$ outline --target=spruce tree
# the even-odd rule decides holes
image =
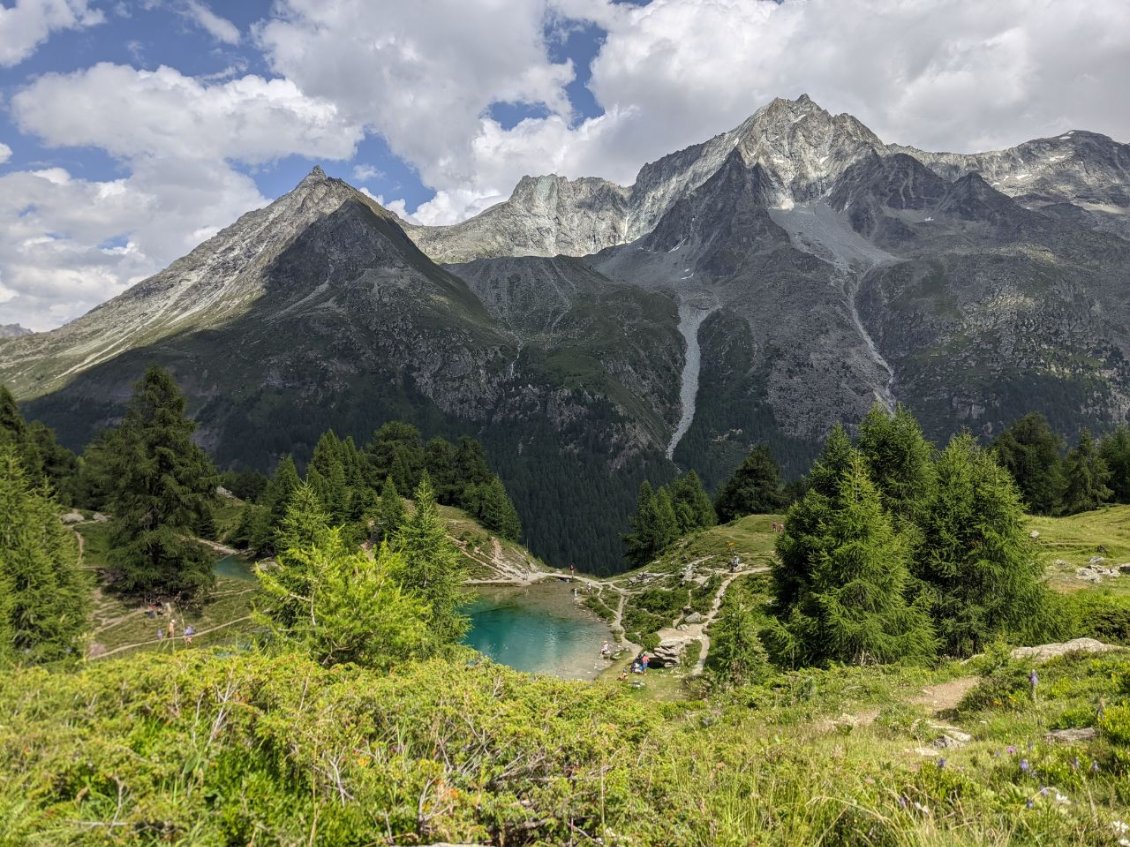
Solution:
[[[23,662],[44,662],[77,655],[80,637],[86,626],[89,613],[89,586],[76,561],[76,551],[58,517],[58,506],[33,486],[12,444],[0,444],[0,595],[0,655]]]
[[[1010,474],[998,464],[993,453],[980,448],[968,433],[953,438],[937,460],[937,484],[924,508],[920,526],[924,539],[916,554],[915,573],[929,587],[936,630],[947,654],[968,655],[978,651],[998,636],[1039,631],[1045,623],[1047,596],[1042,580],[1043,568],[1026,534],[1021,496]]]
[[[425,472],[415,491],[414,511],[400,526],[393,547],[403,558],[403,567],[398,576],[400,583],[430,606],[429,628],[438,645],[456,643],[467,631],[470,622],[460,609],[466,600],[463,588],[464,568],[462,557],[447,536],[445,526],[439,513],[430,479]]]
[[[269,599],[258,608],[260,612],[285,629],[296,627],[299,620],[311,614],[310,604],[313,591],[311,582],[312,576],[305,559],[298,558],[299,554],[325,542],[330,529],[330,520],[319,498],[310,485],[303,483],[294,491],[287,505],[285,515],[278,529],[276,540],[279,549],[274,566],[259,567],[259,580]]]
[[[1033,513],[1048,515],[1053,514],[1060,508],[1064,483],[1061,453],[1063,445],[1062,438],[1052,431],[1046,419],[1040,413],[1031,413],[1016,421],[995,440],[993,447],[1000,463],[1010,474],[1018,487],[1024,502]]]
[[[723,485],[718,494],[715,504],[718,521],[725,523],[749,514],[775,513],[787,505],[780,477],[780,469],[766,445],[757,445],[747,456],[741,465]]]
[[[253,549],[261,555],[271,556],[277,552],[276,535],[284,519],[292,496],[302,483],[292,458],[288,454],[280,460],[262,495],[260,502],[261,509],[256,510],[251,536]]]
[[[43,460],[38,448],[13,396],[5,386],[0,385],[0,445],[8,444],[15,450],[25,474],[36,483],[41,482],[43,475]]]
[[[372,537],[377,542],[392,541],[396,536],[405,517],[405,511],[403,502],[391,476],[387,476],[383,487],[373,516]]]
[[[781,546],[790,549],[786,538],[793,532],[793,511],[809,511],[807,525],[815,533],[801,545],[812,557],[784,583],[796,585],[791,602],[779,604],[780,621],[766,631],[775,652],[782,660],[803,664],[824,664],[832,661],[856,664],[927,658],[934,650],[934,638],[927,613],[906,600],[909,553],[882,508],[880,497],[869,479],[863,458],[856,452],[829,494],[811,491],[791,510]],[[774,567],[775,573],[795,565],[784,556]]]
[[[463,436],[458,439],[456,446],[455,467],[455,475],[463,486],[473,485],[488,482],[491,476],[489,465],[483,445],[475,439],[468,436]]]
[[[110,458],[113,483],[110,506],[113,513],[111,561],[121,575],[116,587],[128,593],[171,595],[191,598],[199,595],[213,585],[212,554],[189,538],[208,517],[217,477],[206,454],[191,439],[196,424],[185,416],[186,400],[168,372],[156,367],[149,369],[137,385],[114,444],[115,452]]]
[[[669,488],[680,536],[698,529],[708,528],[716,524],[717,518],[713,504],[703,487],[700,479],[695,471],[691,470],[674,481]]]
[[[1130,503],[1130,425],[1122,424],[1100,442],[1100,454],[1111,474],[1109,485],[1112,491],[1112,500],[1121,503]]]
[[[1109,500],[1113,493],[1106,483],[1111,479],[1111,472],[1096,445],[1089,431],[1084,429],[1080,434],[1078,443],[1068,454],[1064,463],[1064,491],[1059,513],[1066,515],[1093,510]]]

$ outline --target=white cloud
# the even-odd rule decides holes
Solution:
[[[236,46],[241,40],[240,30],[230,21],[218,15],[202,2],[198,0],[187,0],[184,7],[184,13],[214,38],[223,43]]]
[[[196,159],[232,158],[249,163],[262,163],[291,154],[338,159],[351,158],[362,131],[344,118],[334,103],[305,96],[293,82],[250,75],[219,84],[206,84],[166,66],[149,72],[125,66],[103,63],[69,75],[45,74],[12,98],[12,112],[20,130],[36,134],[51,146],[94,145],[123,158],[159,155]]]
[[[571,63],[553,63],[547,57],[543,34],[547,11],[545,0],[431,0],[427,3],[373,2],[366,0],[280,0],[275,7],[277,18],[257,27],[257,40],[264,47],[274,70],[297,84],[305,93],[334,101],[351,117],[383,135],[394,152],[415,164],[426,182],[437,187],[469,186],[480,182],[471,148],[480,130],[480,118],[493,102],[544,104],[553,115],[568,116],[571,110],[563,87],[574,77]]]
[[[87,0],[17,0],[12,7],[0,5],[0,67],[15,65],[32,55],[38,46],[48,39],[54,31],[89,27],[104,22],[104,15],[99,10],[89,8]]]
[[[0,267],[3,273],[3,323],[16,322],[37,330],[52,328],[78,316],[164,266],[246,211],[266,204],[252,181],[220,162],[144,160],[128,178],[105,181],[79,180],[62,168],[0,174]]]
[[[7,145],[3,143],[0,143],[0,164],[3,164],[11,158],[12,152],[11,148]]]
[[[384,172],[369,164],[359,164],[354,166],[351,173],[353,178],[359,182],[363,182],[384,176]]]
[[[311,94],[325,97],[387,138],[393,150],[414,165],[439,195],[415,213],[420,219],[449,223],[508,193],[522,174],[556,171],[569,176],[596,175],[630,183],[641,164],[731,128],[772,98],[806,92],[832,112],[850,111],[886,139],[935,149],[986,150],[1079,126],[1130,139],[1130,5],[1123,0],[1098,0],[1084,4],[1029,0],[908,2],[899,0],[654,0],[644,7],[601,0],[523,0],[467,3],[433,2],[424,12],[415,4],[366,3],[359,0],[281,0],[280,18],[258,28],[258,39],[275,68]],[[591,20],[608,31],[592,68],[591,88],[607,114],[575,125],[562,97],[573,68],[549,61],[543,29],[562,18]],[[506,129],[483,115],[491,103],[511,100],[546,103],[550,114]]]
[[[119,158],[128,177],[106,181],[82,181],[60,166],[0,175],[0,267],[3,271],[4,320],[43,330],[75,317],[184,254],[244,212],[267,204],[251,178],[232,168],[231,160],[258,165],[291,154],[334,159],[350,159],[362,130],[342,119],[335,105],[304,96],[292,82],[250,76],[211,85],[163,67],[152,72],[103,63],[75,74],[41,76],[11,99],[12,115],[21,131],[37,134],[48,146],[96,146]]]

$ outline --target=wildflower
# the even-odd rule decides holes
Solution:
[[[1074,770],[1078,770],[1080,766],[1080,761],[1077,756],[1072,759],[1071,765]]]
[[[928,807],[919,803],[920,802],[914,801],[913,805],[915,809],[925,815],[929,815],[930,811]]]
[[[1045,786],[1040,788],[1039,793],[1042,796],[1046,796],[1049,792],[1049,788]]]
[[[1007,749],[1007,753],[1010,755],[1015,755],[1017,751],[1017,750],[1016,746],[1010,745]]]
[[[1030,764],[1026,758],[1020,760],[1020,768],[1022,772],[1027,773],[1030,771]]]
[[[1028,809],[1032,809],[1035,805],[1033,800],[1029,798],[1026,802],[1026,806]]]
[[[898,799],[899,806],[905,809],[908,805],[907,799],[904,795],[900,795]]]
[[[1101,769],[1097,761],[1093,761],[1091,765],[1090,769],[1092,773],[1097,773]]]
[[[1070,804],[1070,798],[1056,790],[1055,793],[1055,799],[1057,803],[1062,804]]]
[[[946,758],[942,757],[937,760],[937,767],[940,769],[945,767],[946,763]]]
[[[1130,825],[1120,820],[1114,820],[1111,825],[1117,835],[1125,835],[1130,832]]]

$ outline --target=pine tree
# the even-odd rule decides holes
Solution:
[[[869,476],[879,492],[885,509],[895,518],[897,527],[904,531],[912,526],[921,504],[928,497],[934,483],[933,448],[925,438],[917,421],[906,407],[899,403],[893,415],[876,402],[860,425],[857,447],[866,461]]]
[[[725,523],[746,515],[777,512],[786,505],[779,468],[766,445],[757,445],[747,456],[743,463],[723,485],[719,492],[715,505],[718,521]]]
[[[373,519],[372,538],[377,541],[392,541],[396,536],[405,517],[405,509],[401,498],[391,476],[387,476],[378,501]]]
[[[67,533],[58,518],[58,506],[33,487],[13,444],[0,444],[0,594],[0,657],[29,662],[51,661],[75,655],[89,615],[89,586],[77,563],[73,544],[68,544]]]
[[[397,576],[403,587],[420,598],[430,607],[429,628],[438,644],[456,643],[467,631],[470,622],[460,610],[465,600],[463,588],[464,567],[462,557],[448,538],[435,501],[435,497],[429,477],[425,472],[415,492],[414,511],[402,524],[396,536],[394,550],[403,557],[403,567]]]
[[[209,589],[214,580],[211,553],[190,539],[209,511],[217,477],[205,453],[190,439],[196,425],[185,416],[185,398],[167,371],[151,367],[137,385],[114,444],[115,452],[110,458],[113,486],[110,505],[113,513],[111,560],[121,574],[117,587],[126,592],[194,597]]]
[[[1100,442],[1100,454],[1111,474],[1109,485],[1112,491],[1112,500],[1121,503],[1130,503],[1130,426],[1124,424],[1119,426]]]
[[[658,556],[679,537],[679,528],[670,494],[664,487],[655,492],[649,482],[645,480],[640,487],[636,511],[631,520],[631,531],[625,538],[628,562],[636,566],[643,566]]]
[[[704,489],[696,472],[692,470],[678,478],[671,484],[670,489],[673,507],[680,534],[684,535],[698,529],[704,529],[716,525],[717,519],[713,504]]]
[[[455,466],[455,476],[463,486],[473,485],[488,482],[491,476],[489,465],[483,445],[475,439],[468,436],[463,436],[458,439],[456,447]]]
[[[916,554],[915,573],[930,589],[933,619],[946,653],[966,656],[981,649],[999,635],[1038,631],[1044,624],[1048,598],[1042,581],[1043,567],[1027,537],[1020,495],[1010,474],[998,464],[993,454],[978,447],[972,436],[965,434],[953,438],[937,460],[937,484],[922,513],[923,542]]]
[[[905,545],[882,508],[879,495],[869,479],[863,458],[857,453],[850,457],[847,469],[829,494],[811,490],[790,512],[781,546],[788,548],[787,536],[794,531],[793,510],[810,512],[806,522],[815,534],[790,551],[804,548],[813,557],[784,583],[797,585],[792,602],[780,604],[780,620],[766,632],[780,659],[810,665],[835,661],[856,664],[926,658],[933,653],[934,641],[928,614],[906,600],[909,558]],[[784,559],[774,566],[775,573],[794,566],[794,561]]]
[[[1068,515],[1095,509],[1110,499],[1113,493],[1106,483],[1111,479],[1111,473],[1088,430],[1084,429],[1080,434],[1076,447],[1069,451],[1064,464],[1064,491],[1059,513]]]
[[[1061,451],[1063,446],[1062,439],[1052,431],[1046,419],[1038,413],[1031,413],[1017,420],[996,439],[993,446],[1000,463],[1010,474],[1018,487],[1024,502],[1033,513],[1052,515],[1060,508],[1064,484]]]

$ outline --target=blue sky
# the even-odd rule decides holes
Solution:
[[[38,330],[59,326],[156,271],[237,218],[290,190],[314,164],[364,189],[400,215],[436,225],[464,219],[505,198],[523,174],[599,175],[628,185],[641,164],[734,127],[774,97],[807,94],[831,112],[851,112],[886,140],[939,150],[991,149],[1071,129],[1090,129],[1130,141],[1130,2],[931,0],[630,0],[18,0],[0,0],[0,323],[19,322]]]

